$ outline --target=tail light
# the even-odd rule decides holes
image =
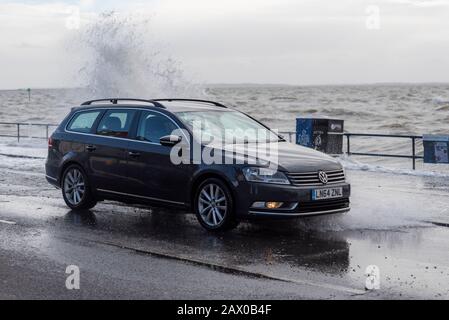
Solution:
[[[53,140],[51,136],[48,140],[48,147],[49,149],[53,148]]]

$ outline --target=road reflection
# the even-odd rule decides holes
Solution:
[[[66,223],[68,223],[79,226],[84,226],[95,227],[97,224],[97,220],[95,215],[92,211],[86,210],[84,211],[71,211],[66,214],[64,218]]]
[[[236,230],[231,232],[215,234],[209,233],[200,227],[194,216],[176,213],[168,210],[145,210],[137,208],[126,208],[122,207],[113,209],[111,213],[100,209],[79,213],[71,211],[65,216],[65,222],[71,225],[96,229],[96,234],[100,231],[104,231],[117,242],[124,240],[133,242],[141,248],[146,247],[170,252],[195,259],[200,259],[238,266],[253,266],[274,268],[281,266],[291,268],[305,268],[326,273],[337,274],[347,272],[350,264],[350,246],[346,238],[334,233],[321,233],[303,229],[294,221],[263,221],[252,223],[244,223]]]

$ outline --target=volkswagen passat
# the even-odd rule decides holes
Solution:
[[[46,166],[46,177],[49,182],[62,190],[62,195],[68,207],[74,210],[92,209],[98,201],[109,200],[153,206],[169,206],[194,212],[203,227],[211,231],[227,230],[236,227],[239,221],[260,217],[294,218],[308,216],[344,213],[350,210],[350,185],[346,182],[345,173],[338,161],[322,153],[286,142],[282,137],[254,119],[222,104],[208,101],[175,99],[165,100],[107,99],[86,102],[79,107],[74,108],[49,139],[49,151]]]

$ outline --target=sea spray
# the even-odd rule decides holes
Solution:
[[[145,98],[168,97],[201,97],[201,90],[197,86],[188,81],[180,62],[165,51],[166,45],[155,40],[151,36],[151,19],[137,15],[120,15],[114,12],[107,12],[100,15],[78,32],[75,41],[75,46],[81,46],[78,51],[83,52],[80,74],[83,83],[87,88],[91,97],[136,97]]]

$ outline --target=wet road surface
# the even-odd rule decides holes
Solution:
[[[101,203],[94,210],[81,213],[70,212],[64,204],[60,192],[47,184],[41,171],[38,159],[23,159],[27,169],[22,170],[0,161],[0,299],[53,299],[66,298],[135,299],[307,299],[405,299],[410,298],[449,299],[449,197],[449,183],[445,177],[422,177],[353,171],[348,172],[354,191],[352,212],[343,216],[321,217],[290,221],[244,223],[235,231],[218,235],[209,234],[201,228],[193,216],[170,211],[133,208],[110,202]],[[65,288],[66,268],[70,265],[78,265],[81,271],[81,290],[71,292]],[[365,292],[366,268],[371,265],[379,266],[381,274],[381,290]]]

